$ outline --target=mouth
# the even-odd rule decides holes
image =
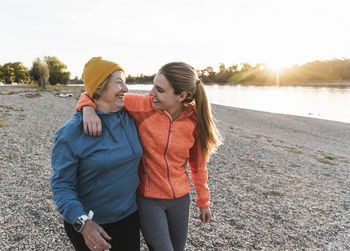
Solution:
[[[124,100],[124,94],[122,95],[117,95],[116,97],[121,100]]]
[[[154,97],[153,99],[153,103],[156,104],[160,103],[159,100],[155,99]]]

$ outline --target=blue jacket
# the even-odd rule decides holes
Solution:
[[[134,122],[124,109],[116,113],[109,114],[97,112],[102,120],[103,128],[102,134],[99,138],[84,134],[82,113],[78,112],[59,129],[55,134],[51,160],[53,169],[51,180],[51,186],[54,200],[57,205],[59,213],[63,215],[64,220],[72,224],[76,218],[92,210],[95,214],[93,220],[99,224],[106,224],[119,221],[137,210],[135,198],[137,188],[139,184],[138,165],[142,155],[142,150]]]

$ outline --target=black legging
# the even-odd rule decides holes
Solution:
[[[122,251],[126,250],[135,251],[140,251],[140,241],[139,218],[137,210],[136,212],[117,222],[108,224],[103,224],[99,225],[113,238],[108,242],[112,245],[111,251]],[[64,221],[64,226],[67,234],[74,247],[78,251],[91,251],[86,245],[83,237],[81,233],[77,232],[73,227],[73,225]]]

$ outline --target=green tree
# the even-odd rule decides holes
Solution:
[[[226,83],[228,78],[230,77],[230,73],[226,70],[226,67],[224,63],[220,63],[219,66],[219,72],[215,74],[215,77],[214,82],[219,83]]]
[[[3,79],[5,82],[6,83],[11,83],[15,81],[15,71],[11,63],[7,63],[2,66],[2,73]]]
[[[242,63],[241,66],[241,72],[249,71],[255,69],[248,63]]]
[[[225,64],[224,63],[220,63],[219,66],[219,73],[224,73],[226,70]]]
[[[238,71],[238,65],[233,65],[229,67],[228,66],[228,70],[230,74],[232,74]]]
[[[20,62],[11,63],[14,70],[14,82],[21,83],[27,83],[30,81],[30,77],[28,69]]]
[[[10,62],[3,65],[0,70],[0,81],[5,81],[5,83],[14,83],[12,82],[22,83],[29,82],[30,80],[28,69],[26,67],[25,68],[21,62],[16,62],[12,63]]]
[[[200,74],[199,76],[202,80],[204,83],[208,83],[213,82],[215,74],[215,72],[213,68],[214,67],[209,66],[204,69],[200,70]]]
[[[3,68],[0,64],[0,82],[3,82],[4,80]]]
[[[213,67],[209,66],[205,68],[206,69],[201,70],[202,76],[213,77],[215,74]]]
[[[39,58],[38,58],[33,61],[32,67],[30,71],[30,75],[33,80],[37,82],[39,86],[44,88],[48,82],[49,76],[49,70],[47,64]]]
[[[70,80],[70,73],[71,72],[67,71],[66,72],[67,66],[60,61],[57,57],[51,56],[46,56],[44,59],[48,67],[49,71],[49,81],[51,85],[62,84],[68,84]]]

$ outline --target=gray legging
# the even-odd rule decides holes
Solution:
[[[187,237],[190,199],[190,195],[186,194],[185,196],[174,199],[160,199],[148,198],[137,195],[137,201],[139,213],[141,229],[143,236],[151,250],[158,251],[183,251],[185,247]]]

